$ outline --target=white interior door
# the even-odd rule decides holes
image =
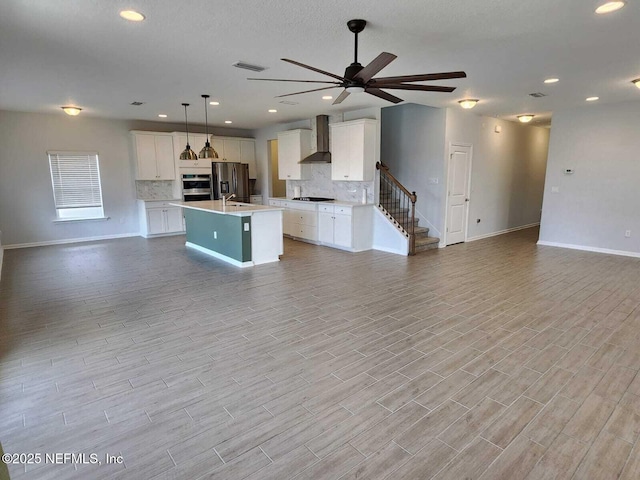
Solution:
[[[447,221],[446,232],[446,245],[449,245],[466,241],[467,219],[467,213],[469,198],[469,178],[471,159],[471,146],[451,145],[448,169]]]

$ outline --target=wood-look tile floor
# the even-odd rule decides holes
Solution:
[[[242,270],[184,249],[183,236],[146,240],[141,238],[7,251],[0,290],[0,439],[6,452],[77,453],[122,455],[124,464],[9,465],[12,479],[353,479],[581,479],[640,479],[640,260],[536,246],[537,230],[533,229],[405,258],[379,252],[350,253],[288,241],[280,263]]]

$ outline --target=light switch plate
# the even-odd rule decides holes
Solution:
[[[246,232],[250,231],[250,225],[249,223],[245,223],[244,226],[244,231]]]
[[[559,187],[555,186],[552,186],[551,189],[551,193],[559,193]]]

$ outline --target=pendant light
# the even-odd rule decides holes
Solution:
[[[195,152],[191,148],[189,144],[188,126],[187,113],[187,107],[190,105],[187,103],[181,103],[184,107],[185,111],[185,127],[186,131],[187,143],[184,151],[180,155],[179,160],[197,160],[198,158]]]
[[[210,158],[215,159],[219,158],[218,154],[210,144],[209,140],[208,129],[208,119],[207,100],[209,97],[209,95],[201,95],[204,100],[205,108],[205,115],[206,137],[206,141],[204,146],[199,153],[199,158],[204,159],[208,159]]]

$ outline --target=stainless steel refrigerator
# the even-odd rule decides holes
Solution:
[[[229,162],[212,162],[212,192],[214,200],[219,200],[224,195],[235,193],[236,197],[233,199],[239,202],[250,203],[249,174],[248,164]]]

